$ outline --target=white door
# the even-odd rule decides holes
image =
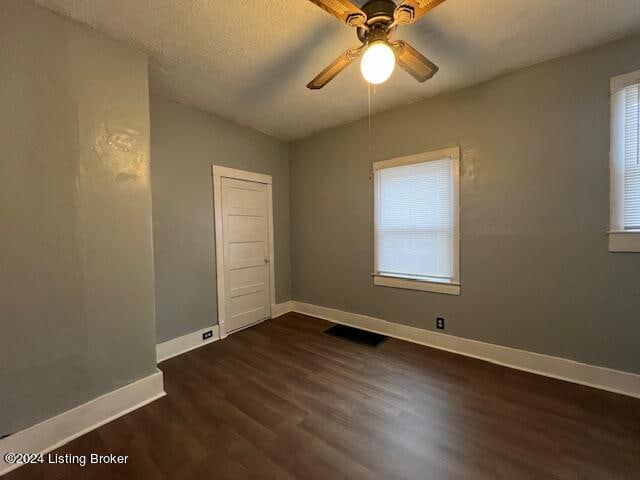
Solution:
[[[222,177],[222,211],[223,229],[225,298],[226,310],[226,331],[229,333],[256,323],[269,317],[270,313],[268,201],[267,187],[265,184]]]

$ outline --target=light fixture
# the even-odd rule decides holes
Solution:
[[[361,59],[361,71],[364,78],[370,85],[383,83],[393,74],[396,64],[421,83],[427,81],[437,73],[438,67],[404,40],[389,40],[399,27],[411,24],[444,2],[443,0],[308,0],[335,17],[347,26],[355,28],[360,45],[346,50],[319,73],[306,87],[312,90],[322,89],[352,63]]]
[[[371,84],[380,84],[388,80],[394,71],[396,62],[395,54],[392,48],[384,41],[375,41],[368,46],[361,60],[361,72],[365,80]]]

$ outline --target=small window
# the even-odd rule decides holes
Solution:
[[[611,100],[612,104],[611,163],[610,167],[611,177],[611,212],[610,251],[640,252],[640,71],[613,78],[611,82],[612,94]]]
[[[460,293],[459,264],[459,148],[454,148],[374,163],[375,181],[375,252],[374,285],[429,291],[456,295]]]

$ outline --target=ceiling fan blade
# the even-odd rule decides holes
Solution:
[[[358,47],[346,51],[328,66],[307,85],[307,88],[314,90],[321,89],[347,67],[362,54],[363,47]]]
[[[424,15],[447,0],[404,0],[401,4],[396,7],[394,15],[394,20],[397,25],[404,25],[411,24]]]
[[[337,18],[348,25],[354,27],[365,26],[367,18],[363,11],[355,5],[349,0],[309,0],[313,3]]]
[[[421,83],[433,77],[439,69],[438,67],[406,42],[402,41],[397,41],[392,44],[396,51],[397,60],[399,65]]]

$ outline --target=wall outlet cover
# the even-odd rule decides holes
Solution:
[[[205,340],[212,338],[213,334],[213,332],[214,331],[210,330],[205,332],[202,334],[202,339]]]

